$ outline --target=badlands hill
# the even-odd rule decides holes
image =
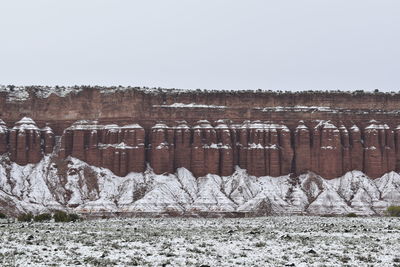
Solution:
[[[394,93],[328,92],[212,91],[194,91],[120,87],[26,87],[2,86],[0,91],[0,210],[11,215],[29,211],[38,212],[55,209],[69,209],[86,214],[118,213],[127,215],[167,213],[171,215],[188,214],[346,214],[350,212],[367,215],[381,215],[388,205],[400,203],[400,95]]]

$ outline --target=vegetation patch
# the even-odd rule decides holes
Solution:
[[[398,217],[400,217],[400,206],[390,206],[387,208],[387,212],[389,216]]]
[[[69,214],[63,211],[56,211],[53,216],[55,222],[74,222],[79,220],[81,218],[76,214]]]
[[[48,213],[42,213],[44,214],[39,214],[35,216],[34,216],[33,220],[36,222],[50,221],[52,219],[52,215]]]
[[[33,217],[32,213],[25,213],[27,214],[22,214],[17,217],[17,220],[21,222],[31,222],[33,220],[34,216]]]

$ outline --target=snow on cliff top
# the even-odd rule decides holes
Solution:
[[[108,95],[116,93],[125,93],[131,95],[137,93],[141,93],[155,95],[204,94],[213,94],[220,93],[230,95],[244,96],[248,94],[269,94],[271,97],[280,96],[313,95],[329,94],[341,96],[342,95],[347,95],[351,97],[368,96],[390,97],[399,97],[400,93],[391,92],[389,93],[382,92],[344,91],[297,91],[293,92],[291,91],[255,90],[226,90],[174,89],[157,88],[122,86],[114,86],[110,87],[98,86],[26,86],[0,85],[0,94],[6,97],[7,102],[18,102],[25,101],[33,97],[40,98],[47,98],[53,95],[61,97],[67,97],[71,95],[78,94],[85,90],[98,90],[101,94]],[[313,113],[317,112],[330,113],[342,113],[365,114],[375,113],[376,114],[389,114],[400,115],[400,109],[394,109],[390,110],[382,109],[360,109],[338,108],[326,106],[319,106],[290,105],[286,106],[253,107],[252,109],[264,112],[302,112]],[[178,103],[166,103],[159,105],[153,105],[153,107],[168,108],[192,108],[217,109],[236,108],[232,106],[215,105],[204,103]]]
[[[11,102],[14,101],[23,101],[29,99],[31,92],[39,98],[48,98],[52,94],[62,97],[64,97],[71,93],[76,93],[82,90],[80,87],[61,87],[57,86],[53,87],[43,86],[28,87],[22,86],[8,86],[0,85],[0,92],[7,92],[7,100]]]
[[[238,90],[220,89],[185,89],[153,87],[152,88],[135,86],[104,86],[94,85],[54,86],[42,86],[36,85],[26,86],[4,85],[0,85],[0,92],[7,92],[9,99],[13,98],[15,100],[23,100],[29,98],[30,92],[40,98],[46,98],[53,94],[63,97],[71,93],[77,93],[85,89],[96,89],[105,94],[112,94],[117,92],[132,91],[139,91],[148,94],[184,94],[188,93],[195,94],[209,93],[212,94],[216,93],[237,94],[246,94],[250,93],[255,94],[290,95],[304,95],[325,94],[358,96],[362,95],[385,96],[395,96],[400,94],[400,92],[393,92],[366,91],[360,90],[352,91],[330,90],[312,90],[294,91],[288,90],[284,91],[280,90],[260,89],[242,89]],[[317,109],[323,111],[329,110],[329,107],[319,106],[311,107],[298,105],[292,108],[301,109]],[[273,107],[285,111],[286,107]]]

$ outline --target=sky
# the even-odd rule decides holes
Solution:
[[[0,0],[0,85],[114,85],[193,89],[214,89],[329,90],[363,90],[400,91],[400,0],[259,0],[142,0]]]

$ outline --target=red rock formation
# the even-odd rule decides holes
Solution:
[[[267,175],[265,155],[264,131],[264,124],[259,121],[255,121],[249,125],[249,145],[247,150],[248,152],[247,156],[247,160],[248,170],[250,174],[257,176],[263,176]]]
[[[363,170],[370,178],[377,178],[388,172],[400,169],[400,127],[393,131],[388,124],[371,121],[361,131],[355,124],[343,122],[334,123],[326,120],[301,122],[291,131],[285,124],[268,121],[245,121],[241,124],[233,123],[229,120],[217,120],[213,127],[209,121],[201,120],[192,127],[187,122],[179,121],[174,126],[161,123],[154,125],[146,137],[146,131],[137,124],[121,126],[114,124],[101,125],[94,121],[78,121],[64,130],[59,147],[59,157],[64,158],[70,156],[76,157],[92,165],[109,169],[117,175],[124,176],[131,172],[144,172],[147,161],[157,174],[172,173],[178,168],[183,167],[191,171],[197,177],[213,174],[228,176],[234,172],[235,166],[247,169],[250,174],[256,176],[271,176],[275,177],[291,173],[300,174],[311,170],[327,179],[337,178],[351,170]],[[9,152],[11,160],[21,165],[39,162],[43,155],[52,153],[55,145],[55,137],[52,130],[48,125],[40,130],[30,118],[23,118],[9,131],[4,122],[0,121],[0,155]]]
[[[301,174],[311,170],[311,152],[310,133],[309,129],[304,123],[304,121],[300,121],[295,131],[295,159],[296,173]],[[315,165],[314,168],[315,170]]]
[[[167,173],[171,171],[171,166],[173,166],[173,158],[170,157],[171,154],[170,149],[172,152],[174,148],[172,142],[171,146],[167,140],[173,140],[173,130],[163,123],[159,123],[152,127],[150,135],[151,150],[150,159],[150,163],[155,173],[158,174]]]
[[[238,156],[239,160],[238,161],[239,167],[244,169],[248,169],[248,165],[247,161],[248,161],[247,157],[248,153],[248,136],[249,131],[248,126],[249,122],[245,121],[242,126],[237,128],[237,133],[239,136],[238,152]]]
[[[239,155],[238,157],[240,166],[246,166],[250,174],[257,176],[263,176],[268,175],[276,177],[282,175],[289,174],[291,171],[294,152],[291,143],[291,137],[290,130],[285,125],[268,122],[263,123],[259,121],[255,121],[251,123],[246,122],[238,129],[240,142],[238,151]]]
[[[127,172],[144,172],[145,168],[145,131],[140,125],[136,124],[127,125],[122,127],[122,133],[123,135],[122,140],[127,146]]]
[[[341,143],[342,145],[342,157],[340,160],[342,164],[342,169],[343,173],[345,173],[351,170],[352,170],[351,165],[350,143],[350,140],[349,133],[346,127],[342,124],[339,127]]]
[[[279,134],[280,149],[281,165],[281,170],[280,175],[284,175],[288,174],[292,172],[292,164],[294,156],[294,151],[291,142],[291,133],[288,127],[282,124],[280,128],[278,128]]]
[[[361,133],[360,129],[355,125],[354,125],[350,128],[349,132],[350,150],[350,156],[351,154],[350,161],[351,163],[350,170],[357,170],[362,171],[363,169],[363,158],[364,150],[362,142]]]
[[[11,129],[10,134],[9,147],[10,145],[10,159],[18,164],[23,165],[30,163],[37,163],[41,160],[43,153],[41,146],[42,141],[40,129],[37,127],[35,122],[29,118],[25,117],[19,121],[15,123],[15,126]],[[50,143],[49,146],[48,150],[50,150]]]
[[[8,137],[9,131],[4,121],[0,119],[0,155],[4,154],[4,153],[8,152]]]
[[[100,125],[95,121],[78,121],[65,130],[61,140],[60,157],[72,156],[87,162],[92,165],[107,168],[119,176],[124,176],[131,172],[143,172],[145,169],[145,136],[144,129],[137,124],[133,124],[120,127],[114,124],[108,125]]]
[[[279,144],[278,129],[277,131],[278,126],[276,125],[270,124],[268,128],[266,128],[265,136],[266,144],[265,150],[266,154],[266,159],[270,160],[268,161],[270,162],[266,162],[267,176],[268,175],[275,177],[280,176],[281,172],[280,170],[281,166],[280,153],[279,148],[280,148]]]
[[[217,138],[219,146],[220,154],[220,167],[219,174],[222,176],[227,176],[231,175],[234,171],[234,158],[232,146],[233,146],[231,136],[231,132],[229,128],[225,123],[225,122],[221,120],[217,122],[217,126],[215,128],[217,134]]]
[[[364,140],[365,144],[364,153],[364,171],[368,176],[372,178],[376,178],[381,176],[385,173],[392,171],[396,169],[396,153],[394,143],[394,133],[387,124],[380,124],[376,121],[372,120],[368,126],[364,130]]]
[[[174,166],[175,168],[179,168],[184,167],[182,168],[190,169],[191,161],[191,131],[189,126],[188,126],[186,121],[180,121],[176,127],[175,128],[175,139],[174,144],[175,142],[174,161]]]
[[[245,120],[281,121],[291,129],[295,128],[299,120],[305,120],[309,122],[320,119],[333,121],[337,126],[341,120],[348,127],[354,124],[361,126],[373,117],[393,127],[400,123],[400,119],[397,113],[400,99],[400,94],[386,93],[334,92],[281,92],[260,90],[256,91],[224,91],[174,90],[139,88],[123,88],[85,87],[58,88],[54,94],[48,94],[55,89],[35,86],[26,88],[16,87],[6,89],[0,88],[0,116],[7,123],[12,124],[28,114],[34,114],[34,118],[40,126],[49,123],[57,136],[61,136],[64,130],[70,126],[72,122],[83,119],[96,119],[103,124],[113,123],[124,125],[132,121],[138,122],[148,132],[156,121],[162,120],[171,126],[176,121],[185,119],[192,126],[199,118],[214,121],[223,118],[230,119],[239,124]]]
[[[364,172],[369,176],[374,178],[379,176],[382,172],[382,165],[383,161],[381,147],[379,137],[379,131],[380,125],[374,124],[376,123],[372,123],[364,129],[364,141],[365,145],[364,152],[365,150],[364,157]]]
[[[197,122],[193,129],[193,141],[191,145],[191,168],[194,175],[198,177],[203,176],[209,173],[214,174],[220,174],[220,154],[219,147],[217,144],[217,132],[211,125],[207,120],[203,120]]]
[[[328,179],[339,177],[343,174],[342,169],[342,149],[340,132],[336,126],[329,122],[323,121],[314,128],[312,149],[313,151],[312,157],[313,167],[313,171]]]
[[[292,172],[297,174],[313,171],[329,178],[341,175],[350,170],[362,170],[374,178],[392,170],[400,171],[400,130],[395,127],[400,124],[398,113],[399,94],[330,92],[297,92],[293,93],[237,91],[233,92],[164,90],[160,89],[76,87],[65,88],[64,97],[53,94],[47,97],[50,88],[30,87],[0,91],[0,114],[9,126],[15,124],[15,129],[8,129],[0,120],[0,154],[9,153],[12,160],[20,164],[36,162],[44,155],[52,152],[56,136],[61,136],[59,155],[62,159],[71,155],[94,165],[108,168],[120,176],[132,171],[143,172],[148,161],[157,173],[174,172],[176,168],[184,167],[192,171],[197,177],[211,173],[223,175],[230,175],[237,165],[258,176],[268,175],[277,176]],[[55,134],[46,127],[40,130],[31,123],[23,123],[29,127],[21,127],[15,122],[27,114],[34,114],[38,126],[44,127],[48,122]],[[158,133],[152,133],[152,128],[158,120],[166,121],[167,128]],[[119,127],[132,121],[144,126],[131,129]],[[316,129],[317,121],[330,121],[337,129],[319,125]],[[90,121],[82,121],[71,126],[71,122],[83,119],[98,119],[101,124]],[[206,121],[195,122],[201,119],[217,122],[212,125]],[[381,122],[367,123],[372,117]],[[183,119],[188,122],[174,123]],[[29,97],[19,99],[21,95]],[[159,134],[162,140],[157,140]]]
[[[43,141],[43,150],[45,154],[50,154],[54,151],[53,150],[55,143],[55,139],[54,134],[52,130],[49,126],[47,126],[42,129],[41,130],[41,137]]]
[[[191,170],[196,177],[198,177],[206,175],[207,173],[205,166],[206,161],[205,160],[205,149],[202,143],[202,129],[198,128],[194,130],[193,135],[193,142],[191,152]]]
[[[400,126],[397,126],[394,133],[395,145],[395,170],[396,172],[400,172]]]

